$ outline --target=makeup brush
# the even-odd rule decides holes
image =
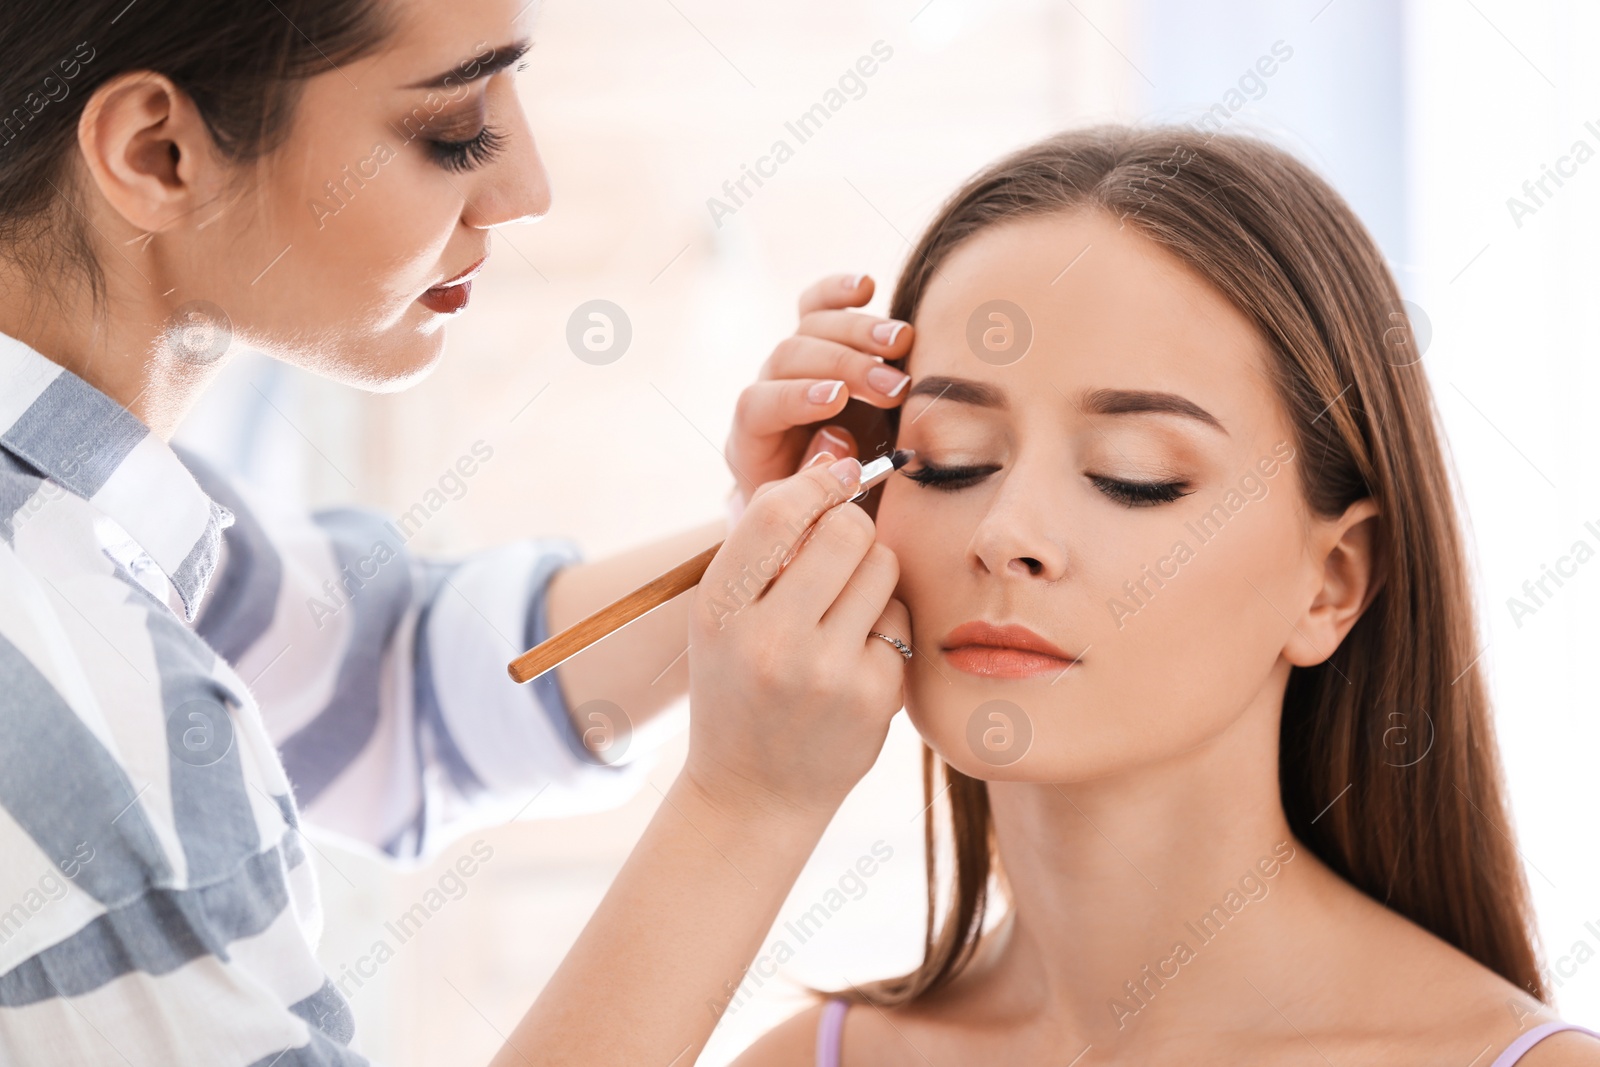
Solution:
[[[511,661],[507,670],[514,682],[523,683],[554,668],[577,653],[698,584],[712,560],[724,542],[720,542],[548,639]],[[910,450],[899,450],[863,464],[858,492],[849,499],[857,500],[895,471],[906,465],[915,454]]]

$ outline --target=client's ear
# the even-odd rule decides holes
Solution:
[[[1379,544],[1381,518],[1376,502],[1370,497],[1353,502],[1339,519],[1324,525],[1312,554],[1321,560],[1321,583],[1311,604],[1295,623],[1295,631],[1285,649],[1286,658],[1295,666],[1313,666],[1326,660],[1374,600],[1386,581]]]

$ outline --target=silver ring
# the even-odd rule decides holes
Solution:
[[[869,631],[869,636],[880,638],[892,644],[899,653],[907,660],[911,659],[913,655],[913,650],[906,644],[897,638],[875,631]]]

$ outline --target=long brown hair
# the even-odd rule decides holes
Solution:
[[[1526,881],[1513,844],[1479,652],[1466,560],[1434,403],[1400,294],[1374,242],[1344,200],[1309,168],[1275,146],[1243,135],[1206,135],[1185,126],[1130,127],[1110,125],[1070,131],[1014,153],[975,175],[945,204],[911,253],[892,300],[892,316],[912,322],[931,278],[953,250],[984,228],[1014,219],[1088,209],[1115,216],[1190,266],[1251,319],[1272,350],[1275,385],[1295,430],[1302,493],[1315,513],[1332,518],[1369,495],[1379,505],[1378,592],[1341,644],[1323,665],[1292,668],[1283,703],[1278,770],[1283,807],[1295,836],[1348,882],[1543,1001]],[[852,991],[850,998],[883,1005],[906,1003],[940,988],[958,975],[977,949],[996,860],[986,783],[959,773],[923,748],[928,917],[923,961],[913,972]],[[940,917],[935,797],[948,782],[948,903]]]

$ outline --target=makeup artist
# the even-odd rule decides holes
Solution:
[[[875,757],[900,698],[909,620],[892,595],[898,567],[851,496],[860,473],[850,441],[811,433],[855,396],[883,408],[899,403],[905,378],[876,359],[906,354],[910,329],[851,311],[871,298],[869,279],[828,278],[803,296],[800,333],[779,345],[742,398],[726,452],[736,475],[733,517],[609,560],[583,562],[565,541],[533,538],[447,564],[415,558],[386,540],[383,517],[348,509],[306,517],[258,500],[166,441],[233,351],[249,348],[363,389],[402,389],[440,358],[446,319],[464,309],[494,227],[537,219],[551,207],[545,174],[512,81],[532,27],[524,0],[76,0],[12,0],[0,37],[0,1063],[353,1064],[351,1010],[314,958],[322,914],[298,827],[302,818],[403,860],[428,856],[461,827],[509,816],[549,789],[555,810],[608,803],[638,782],[587,749],[572,709],[601,696],[642,720],[689,691],[692,741],[686,766],[589,926],[496,1063],[689,1063],[714,1025],[702,1005],[736,983],[834,809]],[[815,522],[817,531],[758,599],[720,626],[697,589],[524,688],[504,678],[504,633],[532,644],[726,535],[702,589],[759,569],[779,532]],[[354,160],[378,169],[335,214],[306,210]],[[311,615],[304,604],[330,587],[347,590],[335,612]],[[598,996],[628,1018],[625,1028],[590,1010]]]

